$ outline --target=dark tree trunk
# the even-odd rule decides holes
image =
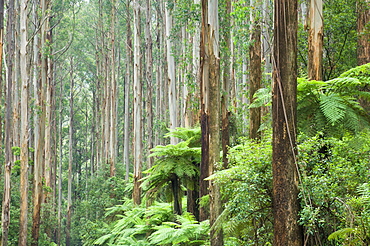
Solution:
[[[230,114],[229,109],[230,87],[231,81],[231,69],[232,63],[230,62],[231,50],[231,45],[230,32],[229,30],[224,33],[224,41],[226,45],[225,49],[223,53],[223,59],[224,65],[223,78],[221,104],[222,129],[222,148],[223,154],[222,158],[223,164],[223,168],[228,168],[228,160],[227,156],[228,152],[228,147],[230,143],[229,126],[229,118]],[[231,26],[230,16],[231,10],[231,0],[226,0],[226,15],[224,18],[224,26]]]
[[[274,226],[274,246],[299,246],[303,244],[301,230],[298,224],[299,201],[298,200],[298,176],[296,164],[296,115],[297,71],[297,0],[275,0],[274,25],[274,69],[273,76],[274,80],[273,89],[273,159],[272,163],[273,175],[273,204]]]
[[[198,201],[199,195],[199,191],[196,187],[198,182],[198,178],[194,180],[194,189],[192,190],[188,189],[187,192],[187,211],[191,213],[195,216],[196,220],[199,221],[199,205]]]
[[[249,100],[252,104],[253,100],[254,93],[261,87],[262,74],[261,67],[261,27],[259,23],[255,23],[252,30],[251,39],[252,44],[249,51],[250,61],[250,77]],[[258,132],[261,122],[261,107],[251,108],[250,110],[249,133],[249,137],[252,139],[258,140],[262,137],[259,131]]]
[[[174,212],[175,214],[180,215],[182,214],[181,198],[180,193],[180,185],[178,176],[174,174],[172,174],[171,181],[171,187],[173,194]]]

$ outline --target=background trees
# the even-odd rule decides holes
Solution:
[[[367,193],[366,180],[355,176],[366,175],[360,165],[367,167],[365,138],[369,120],[366,107],[369,72],[367,65],[352,69],[365,56],[368,34],[368,1],[324,1],[320,20],[325,20],[322,61],[307,58],[313,53],[307,41],[308,33],[304,25],[315,18],[306,15],[307,3],[274,1],[279,10],[284,7],[286,15],[276,16],[273,29],[272,1],[143,1],[22,0],[0,2],[0,44],[4,46],[4,58],[1,64],[0,108],[0,142],[4,149],[1,188],[3,198],[2,223],[2,245],[25,244],[26,237],[30,245],[86,245],[116,243],[165,245],[175,243],[200,245],[208,241],[213,245],[236,245],[272,243],[272,214],[279,210],[271,210],[273,193],[271,162],[271,124],[274,130],[274,174],[285,165],[288,173],[297,175],[293,155],[297,155],[294,141],[278,141],[279,137],[295,139],[297,131],[302,156],[319,149],[316,165],[303,158],[298,164],[302,181],[310,190],[294,186],[286,189],[294,192],[290,203],[297,205],[297,191],[306,196],[313,190],[319,193],[309,180],[314,178],[324,191],[309,203],[301,202],[302,209],[291,214],[303,226],[306,243],[313,245],[320,241],[326,243],[330,234],[338,230],[331,238],[340,241],[344,237],[360,238],[366,244],[367,214],[360,211]],[[340,179],[345,172],[353,173],[343,189],[333,187],[334,197],[327,196],[326,181],[335,185],[333,177]],[[347,151],[346,139],[365,142],[351,149],[356,154],[345,156],[338,153]],[[178,129],[165,138],[168,128],[179,126],[192,127],[200,124],[201,130]],[[271,63],[274,71],[274,107],[269,106],[272,77]],[[311,64],[322,69],[323,78],[310,76]],[[278,159],[275,150],[287,150],[280,156],[289,157],[288,162]],[[299,75],[297,97],[298,113],[295,117],[295,88]],[[240,137],[249,135],[261,143],[255,143]],[[345,223],[353,214],[357,214],[352,224]],[[4,43],[2,37],[3,23],[6,23]],[[343,211],[334,216],[326,211]],[[331,148],[336,144],[342,144],[343,149]],[[6,6],[4,21],[1,6]],[[280,26],[292,21],[292,27]],[[278,205],[280,200],[275,197],[273,205]],[[271,55],[275,39],[275,56]],[[298,44],[296,65],[295,42]],[[328,203],[320,204],[322,196]],[[295,41],[296,25],[299,35]],[[339,229],[352,228],[344,232]],[[137,214],[138,220],[131,220]]]

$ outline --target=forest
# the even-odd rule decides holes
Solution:
[[[2,198],[1,246],[111,246],[115,245],[140,246],[170,245],[253,246],[370,246],[370,64],[370,0],[35,0],[0,0],[0,144],[2,151],[0,158],[0,194]]]

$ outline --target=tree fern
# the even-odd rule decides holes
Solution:
[[[180,210],[177,205],[181,203],[181,197],[179,193],[182,186],[189,190],[194,190],[197,186],[196,182],[199,176],[199,166],[201,153],[201,149],[199,146],[200,130],[192,130],[184,128],[178,128],[174,131],[172,131],[167,135],[187,139],[175,145],[157,146],[151,150],[150,157],[155,157],[154,164],[151,168],[144,172],[149,175],[142,179],[142,186],[149,196],[154,197],[161,191],[167,190],[170,186],[172,193],[172,199],[167,201],[174,201],[174,210]],[[180,211],[176,211],[177,213],[181,213]]]
[[[332,125],[334,125],[344,117],[346,113],[347,107],[345,100],[343,98],[336,94],[331,94],[327,95],[321,95],[320,100],[320,108],[322,111],[328,122]]]
[[[249,106],[249,108],[256,108],[264,106],[270,106],[272,101],[271,98],[271,88],[261,88],[257,90],[253,96],[253,101]]]
[[[154,228],[156,231],[150,235],[149,240],[152,244],[157,245],[202,245],[208,237],[209,225],[208,221],[198,222],[195,220],[194,216],[189,213],[185,213],[182,215],[177,215],[177,222],[165,222],[161,225]]]

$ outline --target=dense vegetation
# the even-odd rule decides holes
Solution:
[[[22,213],[24,164],[21,136],[21,87],[19,48],[21,41],[21,3],[27,3],[27,73],[29,77],[27,111],[28,124],[27,183],[26,235],[29,245],[68,245],[80,246],[105,245],[209,245],[214,232],[222,232],[224,245],[273,245],[274,232],[273,203],[271,85],[273,69],[272,53],[273,1],[220,0],[218,9],[220,28],[220,81],[232,81],[228,86],[221,85],[220,101],[228,100],[226,106],[228,142],[224,149],[219,145],[220,161],[216,163],[210,176],[204,179],[218,189],[223,209],[215,221],[210,221],[214,193],[200,197],[202,152],[202,95],[199,79],[199,38],[202,25],[200,2],[184,0],[172,1],[72,0],[25,1],[16,0],[13,36],[5,37],[5,45],[14,44],[14,68],[10,67],[11,49],[5,48],[3,79],[13,78],[12,108],[6,102],[9,86],[0,79],[0,102],[0,140],[5,152],[0,158],[5,165],[1,172],[0,193],[5,197],[8,185],[6,157],[11,157],[10,217],[7,244],[19,245]],[[299,176],[299,220],[305,245],[370,245],[370,103],[370,63],[358,65],[358,40],[361,35],[369,35],[368,27],[360,34],[357,30],[360,0],[324,0],[324,21],[322,80],[308,78],[308,42],[306,1],[299,1],[298,37],[297,124],[297,153],[295,163]],[[260,25],[262,54],[260,58],[261,84],[255,94],[250,97],[251,57],[247,57],[256,41],[250,38],[255,26]],[[253,108],[261,111],[257,138],[251,140],[249,132]],[[169,57],[173,57],[176,74],[175,81],[176,90],[172,93],[168,72],[171,68]],[[41,186],[40,224],[36,223],[35,195]],[[10,0],[6,3],[5,32],[10,30]],[[45,91],[38,88],[44,70],[46,78]],[[223,141],[224,119],[220,117],[219,138]],[[172,20],[170,33],[166,33],[168,14],[169,10]],[[10,109],[12,125],[11,132],[6,132]],[[139,48],[139,62],[134,59],[135,43]],[[11,155],[7,154],[6,147],[11,138]],[[36,141],[41,136],[44,142],[41,148]],[[138,75],[141,89],[133,82]],[[139,203],[133,198],[139,189]],[[173,111],[178,124],[172,125]],[[135,23],[141,28],[137,37]]]

